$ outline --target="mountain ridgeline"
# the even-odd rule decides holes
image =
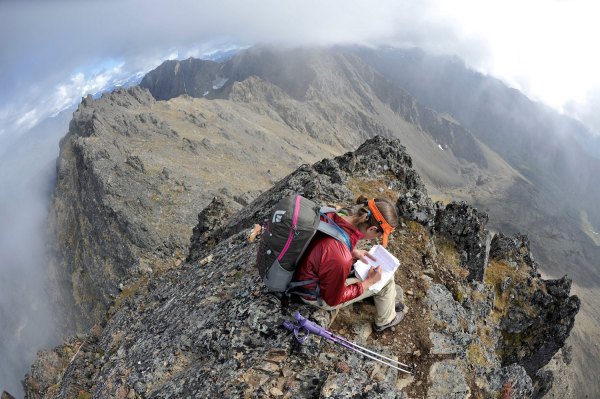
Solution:
[[[485,167],[487,162],[472,135],[458,124],[417,103],[410,95],[367,66],[361,59],[351,54],[309,50],[282,51],[249,50],[221,64],[191,58],[184,61],[169,61],[147,74],[140,83],[141,87],[148,88],[155,98],[165,100],[186,94],[193,97],[224,98],[230,97],[236,83],[244,81],[253,76],[280,89],[293,100],[304,103],[310,108],[320,106],[324,108],[311,110],[316,114],[320,112],[332,123],[341,117],[335,114],[336,110],[355,111],[356,125],[364,131],[362,139],[367,137],[366,132],[376,132],[390,137],[389,128],[372,116],[377,110],[376,100],[389,108],[404,120],[433,136],[438,144],[451,148],[457,157]],[[339,141],[344,142],[343,137],[338,137]],[[351,101],[355,103],[343,104]]]
[[[278,50],[260,48],[246,50],[220,62],[197,60],[169,61],[147,74],[138,87],[117,90],[98,99],[83,99],[61,144],[57,181],[49,217],[53,239],[51,272],[66,288],[59,295],[75,312],[80,335],[54,350],[41,353],[25,383],[27,396],[66,398],[80,393],[94,397],[178,397],[187,396],[242,397],[423,397],[434,398],[480,396],[541,397],[550,392],[573,392],[570,346],[565,346],[580,307],[579,298],[570,295],[570,278],[541,279],[542,268],[531,255],[530,238],[520,234],[524,223],[563,206],[563,199],[547,198],[537,179],[503,158],[450,114],[423,105],[355,52],[323,49]],[[398,292],[411,311],[396,330],[374,335],[366,318],[374,310],[367,304],[356,305],[331,319],[329,314],[293,304],[286,308],[265,291],[252,264],[257,244],[245,242],[249,227],[264,218],[280,197],[297,191],[324,204],[345,205],[361,194],[392,199],[404,221],[389,244],[403,264],[397,274]],[[279,324],[298,310],[337,332],[416,366],[413,376],[404,376],[314,339],[300,348]],[[555,255],[534,232],[548,233],[548,227],[532,224],[531,247],[542,260]],[[570,222],[559,239],[566,241],[583,233],[577,223]],[[588,267],[586,255],[576,254],[569,261]],[[473,201],[480,209],[450,199]],[[496,234],[487,229],[488,216],[488,211]]]

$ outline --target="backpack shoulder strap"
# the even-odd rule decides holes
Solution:
[[[325,213],[321,212],[321,215],[325,217],[326,221],[320,221],[318,227],[317,225],[317,230],[322,232],[334,238],[343,243],[347,246],[350,251],[352,251],[351,243],[348,234],[331,219]]]
[[[318,224],[317,230],[340,241],[345,244],[346,244],[346,239],[344,235],[339,231],[337,227],[325,221],[320,221],[319,226]]]
[[[330,218],[325,214],[327,213],[336,212],[337,210],[331,207],[321,207],[319,210],[319,215],[322,215],[327,221],[320,220],[316,230],[332,237],[346,245],[351,252],[351,243],[348,234],[344,231]],[[320,285],[318,280],[309,280],[305,281],[293,281],[289,283],[288,288],[284,294],[289,295],[292,293],[305,293],[314,296],[321,307],[324,304],[320,294]],[[302,287],[312,283],[316,283],[316,287],[315,290],[308,290]]]
[[[323,306],[323,300],[320,294],[320,284],[318,280],[308,280],[304,281],[293,281],[289,284],[288,288],[285,292],[285,295],[289,296],[291,294],[296,294],[300,295],[303,294],[307,294],[315,297],[319,305],[319,306]],[[302,287],[312,283],[316,283],[316,286],[314,290],[309,290]]]
[[[324,214],[333,212],[337,212],[337,209],[332,207],[321,207],[319,211],[320,211],[320,213]]]

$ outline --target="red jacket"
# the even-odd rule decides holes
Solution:
[[[351,251],[346,244],[334,238],[319,233],[317,237],[313,239],[299,263],[294,281],[318,280],[320,285],[320,297],[331,307],[355,298],[363,294],[363,287],[360,282],[346,287],[345,283],[354,261]],[[363,235],[356,227],[346,221],[335,213],[329,213],[328,216],[348,234],[353,249],[357,242]],[[310,290],[314,290],[317,283],[304,286]]]

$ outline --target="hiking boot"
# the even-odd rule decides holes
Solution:
[[[398,314],[398,312],[407,313],[408,309],[403,303],[399,302],[395,304],[395,310]]]
[[[374,331],[379,332],[381,332],[400,323],[402,321],[404,317],[404,313],[402,312],[397,312],[395,317],[392,321],[387,324],[380,326],[375,325],[374,327]]]

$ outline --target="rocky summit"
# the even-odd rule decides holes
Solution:
[[[100,226],[83,242],[73,243],[72,252],[84,257],[88,245],[105,245],[107,258],[133,252],[128,243],[137,242],[136,251],[155,254],[176,248],[189,260],[131,275],[116,294],[106,315],[85,334],[79,334],[51,351],[41,352],[25,382],[27,398],[189,398],[202,397],[253,398],[344,398],[353,397],[376,398],[535,398],[544,396],[571,359],[564,345],[580,306],[578,298],[570,295],[570,279],[542,280],[525,235],[493,234],[486,229],[487,215],[463,203],[433,203],[400,140],[377,137],[367,140],[356,151],[299,168],[244,204],[225,198],[213,198],[201,212],[190,244],[184,246],[182,240],[168,240],[170,228],[181,220],[175,215],[161,215],[164,232],[157,235],[135,223],[137,213],[145,209],[142,199],[109,214],[102,197],[86,198],[98,208],[89,225]],[[298,192],[322,204],[349,205],[361,194],[387,198],[395,202],[404,222],[391,236],[389,248],[402,262],[396,274],[397,291],[408,312],[400,325],[380,333],[372,331],[373,304],[358,303],[337,312],[325,312],[293,301],[289,303],[266,291],[254,266],[258,240],[247,240],[252,226],[266,218],[279,198]],[[303,345],[281,324],[297,311],[329,330],[356,343],[412,366],[412,375],[384,366],[311,334]],[[95,160],[122,157],[122,168],[150,170],[150,164],[108,147],[107,153],[89,153],[79,138],[71,137],[79,167],[61,169],[59,184],[79,182],[73,171],[93,177],[103,172]],[[121,175],[99,179],[89,178],[84,181],[101,183],[104,191],[111,194],[111,184],[126,185]],[[143,176],[133,173],[128,187],[145,186]],[[173,135],[172,131],[159,123],[155,130],[157,135]],[[131,101],[154,101],[136,90]],[[73,195],[86,196],[91,192],[73,185]],[[176,184],[174,174],[168,173],[164,184]],[[106,123],[91,116],[87,119],[90,124]],[[110,265],[102,259],[89,258],[89,262]],[[122,235],[109,237],[116,230]]]

